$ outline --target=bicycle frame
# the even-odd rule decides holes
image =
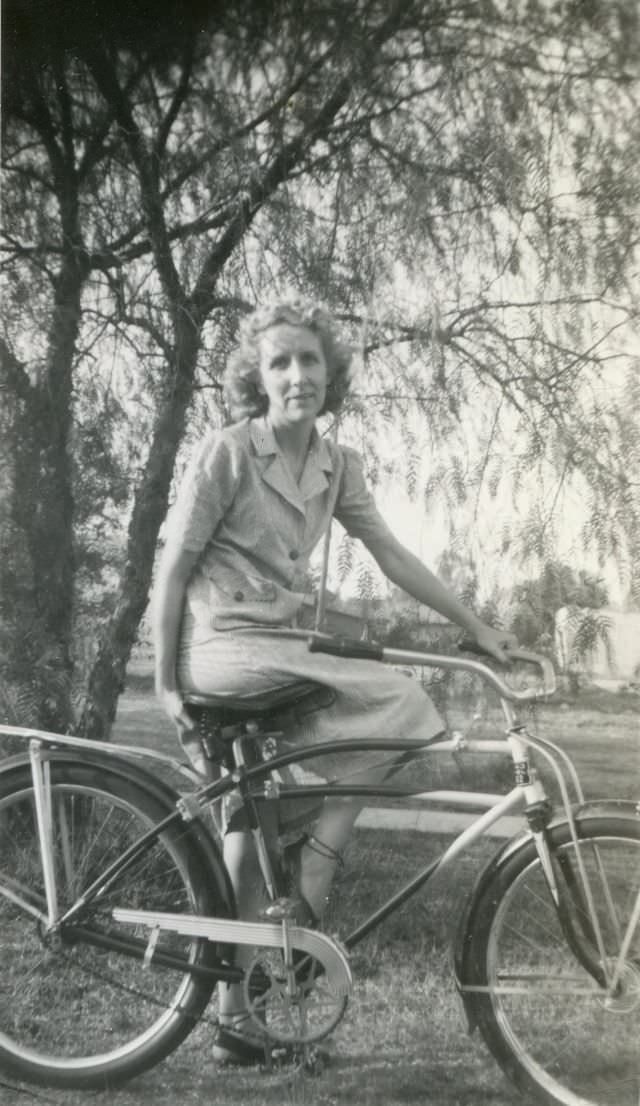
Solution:
[[[418,739],[332,742],[284,753],[253,767],[244,767],[241,744],[251,737],[235,738],[237,772],[201,787],[177,802],[175,811],[147,833],[103,873],[63,915],[59,916],[51,843],[51,785],[47,751],[65,746],[103,755],[146,759],[171,766],[192,782],[200,778],[176,758],[135,746],[99,743],[43,731],[0,726],[0,732],[28,739],[35,797],[37,826],[43,867],[47,914],[38,913],[34,906],[0,885],[0,894],[7,894],[40,920],[46,930],[54,931],[70,924],[81,910],[115,881],[120,873],[172,822],[197,818],[207,806],[238,786],[248,808],[265,881],[272,896],[275,884],[255,799],[264,798],[335,797],[339,796],[417,798],[422,802],[457,808],[473,807],[482,811],[435,860],[425,867],[343,940],[344,948],[351,949],[436,874],[441,872],[502,817],[519,812],[529,820],[522,837],[533,836],[550,892],[561,917],[565,912],[545,835],[550,813],[546,791],[529,766],[529,749],[534,749],[552,766],[558,784],[564,816],[569,824],[598,959],[587,965],[597,984],[614,994],[635,928],[640,923],[640,893],[628,924],[615,965],[608,964],[591,886],[581,856],[574,810],[585,802],[578,778],[569,756],[553,743],[530,735],[516,717],[512,701],[528,701],[541,696],[536,692],[513,692],[489,667],[469,659],[385,649],[384,659],[396,664],[426,665],[474,672],[498,692],[507,724],[506,735],[502,740],[457,738],[427,743]],[[510,751],[516,779],[515,786],[504,796],[455,791],[426,791],[416,788],[379,785],[315,784],[281,787],[271,777],[279,769],[327,754],[375,750],[429,754],[464,751],[493,754]],[[272,945],[282,942],[282,926],[271,923],[248,923],[183,914],[175,916],[149,911],[115,910],[115,920],[137,922],[151,929],[145,960],[151,962],[160,929],[231,943]],[[337,946],[322,935],[295,927],[296,942],[311,953],[314,938],[328,943],[324,954],[335,958]],[[549,693],[553,673],[547,661],[522,651],[518,657],[542,665],[545,679],[545,694]],[[568,941],[572,947],[577,939],[563,918]],[[219,977],[233,980],[238,972],[231,969]],[[336,983],[346,964],[336,964]]]

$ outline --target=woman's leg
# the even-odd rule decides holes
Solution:
[[[341,853],[348,840],[358,815],[364,804],[362,799],[356,798],[326,799],[322,812],[314,826],[312,834],[302,849],[300,863],[299,890],[316,917],[321,918],[327,905],[332,882],[341,859]],[[375,785],[385,779],[394,768],[388,764],[350,774],[340,781],[363,785]]]
[[[243,920],[257,920],[260,908],[264,902],[263,879],[251,832],[247,830],[227,832],[224,839],[223,852],[225,862],[235,894],[238,917]],[[219,1017],[221,1024],[232,1024],[237,1021],[243,1030],[246,1025],[246,1007],[242,984],[230,984],[220,983],[219,988]],[[241,946],[237,949],[235,965],[244,968],[248,966],[254,955],[254,949],[250,946]]]
[[[252,921],[259,919],[261,909],[265,904],[265,885],[253,835],[248,828],[244,810],[240,810],[231,816],[223,844],[224,861],[234,890],[238,917],[243,920]],[[232,1023],[236,1019],[246,1019],[246,1007],[242,984],[219,984],[219,1017],[222,1024]],[[273,867],[277,843],[278,821],[277,802],[260,802],[260,819],[265,843]],[[251,946],[238,946],[235,963],[240,967],[246,968],[255,956],[255,949]]]
[[[300,857],[299,891],[316,918],[321,919],[327,905],[331,886],[342,851],[348,839],[362,804],[343,800],[328,800],[322,813],[314,827],[312,835],[303,846]]]

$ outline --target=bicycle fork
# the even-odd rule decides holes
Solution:
[[[578,874],[572,869],[570,857],[556,857],[553,862],[558,877],[557,884],[559,892],[558,917],[569,946],[577,959],[607,993],[607,999],[612,1000],[619,995],[622,978],[634,935],[640,924],[640,889],[638,893],[623,934],[608,883],[596,844],[574,841],[574,847]],[[615,938],[616,954],[608,954],[604,941],[603,928],[595,905],[592,881],[584,869],[583,847],[592,849],[597,870],[594,877],[603,894],[607,921]]]
[[[548,890],[556,910],[560,926],[570,948],[578,961],[606,993],[609,1001],[615,998],[620,986],[622,973],[635,931],[640,921],[640,889],[624,935],[621,929],[608,883],[607,876],[596,845],[580,840],[567,794],[563,792],[564,807],[571,836],[572,853],[557,853],[551,845],[548,828],[552,814],[552,806],[541,783],[530,770],[527,745],[519,739],[520,727],[514,725],[509,734],[517,784],[521,788],[525,801],[525,813]],[[615,960],[607,955],[602,926],[597,910],[592,883],[586,868],[583,850],[586,846],[592,850],[595,863],[595,875],[607,909],[607,917],[615,936],[618,951]]]
[[[570,949],[580,964],[606,993],[606,1000],[613,1001],[620,991],[622,976],[633,938],[640,921],[640,890],[638,891],[624,934],[621,927],[597,845],[579,838],[573,817],[569,816],[568,821],[572,840],[568,843],[569,851],[557,853],[550,844],[549,832],[546,826],[532,828],[532,835],[550,896],[555,906],[560,926]],[[617,953],[613,956],[608,954],[594,895],[594,884],[601,891],[606,910],[606,919],[615,938]],[[591,850],[595,864],[595,871],[591,877],[586,870],[584,852],[587,848]]]

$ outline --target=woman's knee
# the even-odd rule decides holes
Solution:
[[[398,710],[408,716],[419,718],[429,706],[429,698],[419,682],[412,678],[398,673],[394,686],[398,704]]]

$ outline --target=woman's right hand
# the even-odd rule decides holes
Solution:
[[[181,694],[175,689],[171,689],[164,687],[156,687],[156,693],[159,701],[164,711],[173,722],[181,736],[183,733],[195,730],[196,726],[195,721],[189,713],[184,704]]]
[[[154,590],[153,611],[153,628],[155,663],[155,687],[157,697],[164,711],[177,727],[180,736],[195,729],[195,724],[184,705],[182,697],[177,688],[176,671],[176,656],[187,582],[199,555],[182,549],[176,542],[167,541],[161,557]]]
[[[181,695],[177,690],[156,686],[156,693],[162,707],[176,727],[181,745],[190,762],[198,774],[206,779],[213,779],[211,763],[206,757],[198,735],[196,723],[185,706]]]

